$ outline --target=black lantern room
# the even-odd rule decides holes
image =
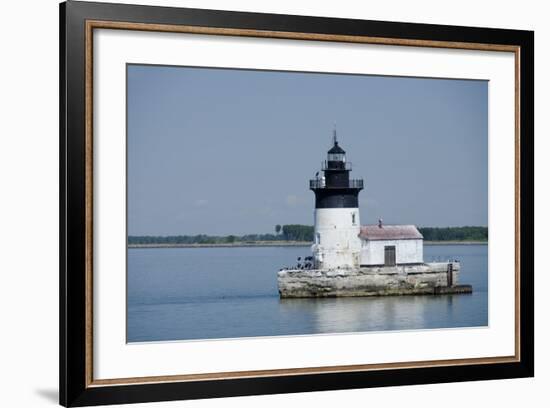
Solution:
[[[317,175],[315,179],[310,180],[310,189],[315,193],[316,201],[316,208],[358,208],[358,194],[363,188],[363,179],[350,179],[351,163],[346,162],[346,152],[339,146],[336,135],[334,130],[333,145],[327,153],[327,159],[322,165],[323,176]]]

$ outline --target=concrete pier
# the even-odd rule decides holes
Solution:
[[[472,292],[472,285],[459,285],[460,262],[454,262],[450,263],[443,262],[439,263],[427,263],[408,265],[384,266],[369,266],[356,269],[293,269],[278,271],[278,282],[280,298],[310,298],[333,297],[372,296],[459,294]]]

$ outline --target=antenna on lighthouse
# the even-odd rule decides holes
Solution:
[[[337,140],[337,136],[336,123],[334,123],[333,132],[333,144],[336,145],[337,145],[338,141]]]

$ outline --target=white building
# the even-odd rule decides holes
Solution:
[[[378,225],[373,225],[361,226],[359,236],[361,243],[361,266],[388,266],[408,264],[419,264],[423,263],[423,236],[414,225],[384,225],[380,221]]]

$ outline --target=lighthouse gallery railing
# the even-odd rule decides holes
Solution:
[[[352,188],[363,189],[363,179],[352,179],[345,185],[340,185],[336,187],[326,186],[326,183],[324,179],[319,178],[317,179],[312,179],[309,181],[310,189],[318,189],[322,188],[333,189]]]

